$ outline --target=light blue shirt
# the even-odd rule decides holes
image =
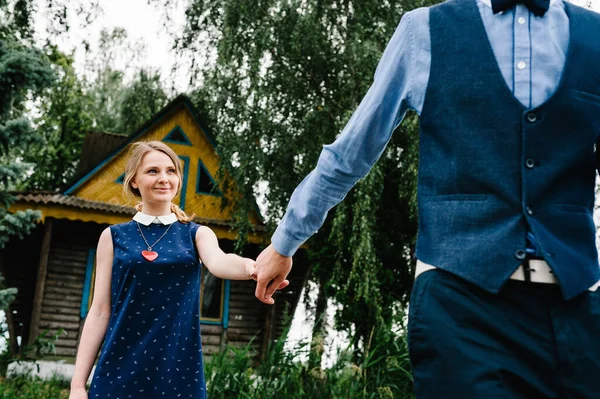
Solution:
[[[372,85],[348,123],[334,143],[324,146],[316,167],[298,186],[291,197],[287,210],[272,238],[272,242],[277,252],[290,257],[324,222],[328,211],[342,200],[355,183],[366,175],[382,153],[394,130],[401,122],[407,110],[412,109],[420,115],[424,103],[431,62],[431,44],[429,28],[429,8],[419,8],[405,14],[384,52],[376,71]],[[569,40],[569,22],[562,0],[551,1],[549,11],[542,17],[536,17],[522,4],[504,13],[493,14],[490,0],[475,0],[478,5],[479,11],[498,64],[507,85],[522,104],[528,108],[534,108],[548,100],[557,88],[564,67]]]

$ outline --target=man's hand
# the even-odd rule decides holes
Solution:
[[[275,291],[286,286],[286,278],[292,267],[292,258],[283,256],[278,253],[271,244],[257,257],[255,273],[257,282],[257,286],[255,296],[262,302],[268,304],[274,304],[274,300],[272,297]]]

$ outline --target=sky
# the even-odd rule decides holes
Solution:
[[[75,20],[71,19],[71,31],[60,38],[54,40],[60,49],[68,53],[75,51],[75,66],[79,74],[86,74],[85,55],[81,42],[86,41],[97,50],[101,29],[111,30],[118,27],[125,28],[128,35],[128,42],[142,44],[145,48],[141,58],[135,61],[138,65],[158,69],[165,80],[169,81],[173,80],[178,92],[184,92],[188,86],[185,74],[171,75],[171,69],[175,65],[177,58],[171,47],[173,43],[173,33],[181,31],[185,21],[182,1],[178,2],[178,6],[172,13],[172,18],[168,27],[164,27],[164,17],[159,9],[152,5],[148,5],[146,0],[101,0],[102,13],[89,25],[82,28]],[[40,40],[44,38],[44,33],[46,22],[39,17],[36,21],[36,29]],[[122,57],[116,61],[119,68],[125,67],[128,60],[127,57]],[[42,11],[37,15],[43,15]]]

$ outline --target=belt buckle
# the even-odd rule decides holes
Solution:
[[[522,265],[523,269],[524,276],[524,280],[526,284],[530,284],[531,282],[531,271],[535,272],[535,269],[532,269],[530,266],[529,258],[525,258]]]

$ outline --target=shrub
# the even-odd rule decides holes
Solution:
[[[263,358],[257,361],[250,344],[242,348],[228,347],[224,351],[207,360],[205,370],[208,394],[211,399],[232,398],[270,399],[276,397],[284,397],[288,399],[318,398],[397,399],[413,399],[412,388],[412,379],[405,336],[385,331],[372,340],[378,344],[365,350],[366,355],[355,362],[353,353],[349,350],[339,353],[336,363],[330,368],[324,370],[320,368],[309,369],[307,365],[295,360],[298,354],[306,353],[308,345],[304,343],[299,344],[291,350],[285,350],[284,345],[287,331],[278,341],[271,344]]]
[[[0,377],[0,398],[7,399],[68,399],[69,395],[69,388],[70,382],[61,377],[55,376],[50,379],[45,380],[39,377],[30,375],[32,373],[16,374],[11,374],[7,379]]]

